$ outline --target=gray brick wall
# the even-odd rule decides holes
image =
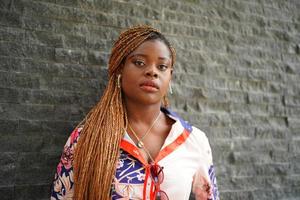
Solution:
[[[64,143],[73,128],[100,97],[107,80],[106,63],[113,42],[122,28],[139,23],[148,23],[160,29],[170,38],[177,50],[178,57],[173,84],[172,108],[207,133],[212,146],[220,193],[223,200],[249,199],[270,200],[292,200],[300,199],[300,21],[300,1],[296,0],[153,0],[116,0],[112,1],[82,0],[0,0],[0,176],[0,199],[49,199],[49,186]]]

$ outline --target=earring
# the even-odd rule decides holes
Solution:
[[[120,88],[121,88],[121,74],[118,74],[117,77],[117,87]]]
[[[166,109],[169,105],[169,101],[166,95],[163,97],[163,105]]]
[[[173,94],[172,85],[170,81],[169,86],[169,90],[170,94]]]

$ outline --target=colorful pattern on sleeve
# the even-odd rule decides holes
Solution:
[[[219,200],[219,194],[218,190],[216,177],[215,174],[214,167],[215,166],[211,165],[208,172],[211,184],[212,196],[212,200]]]
[[[51,187],[51,200],[73,199],[74,192],[73,165],[73,158],[75,147],[79,138],[80,132],[83,128],[78,128],[73,131],[71,135],[68,139],[66,144],[65,144],[63,152],[55,174],[54,180]]]

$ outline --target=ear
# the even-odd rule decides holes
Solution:
[[[124,65],[125,67],[125,62],[123,60],[120,64],[119,69],[120,67],[120,71],[123,71]]]
[[[122,76],[123,70],[125,65],[124,62],[121,62],[118,68],[117,73],[117,74],[121,74]]]

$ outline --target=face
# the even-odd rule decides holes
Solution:
[[[169,49],[164,43],[159,40],[149,40],[141,44],[138,48],[128,55],[125,61],[122,72],[122,81],[121,83],[126,102],[130,101],[136,103],[148,105],[153,104],[160,104],[163,98],[167,92],[169,87],[169,83],[171,79],[172,73],[172,63],[171,54]]]

